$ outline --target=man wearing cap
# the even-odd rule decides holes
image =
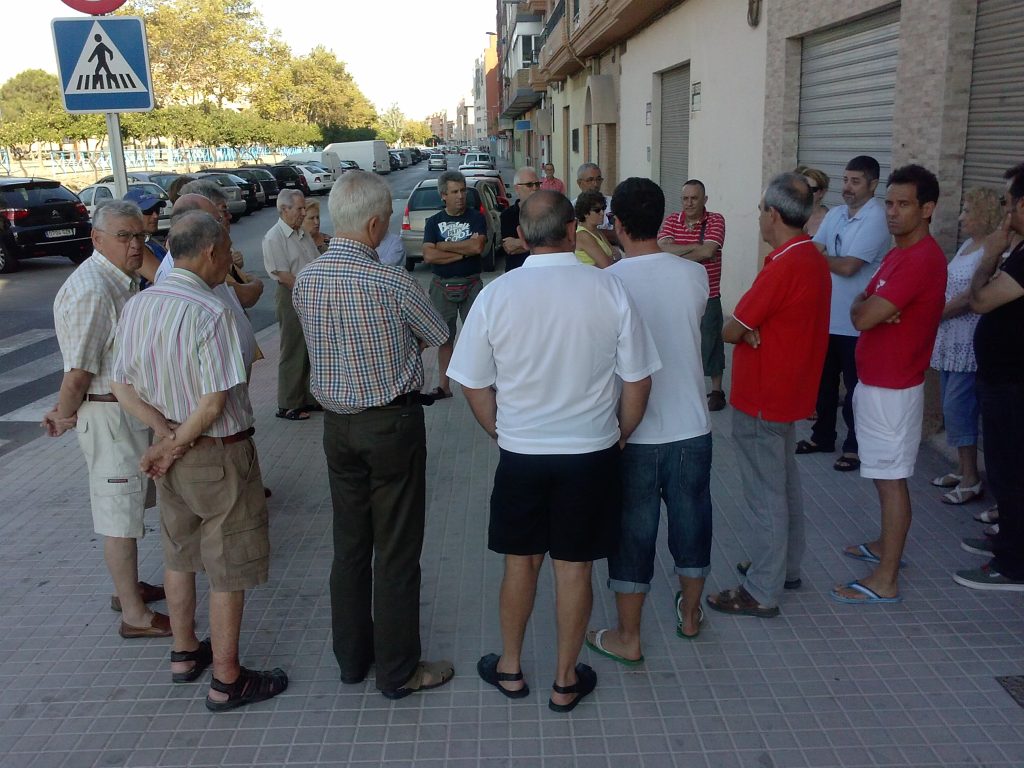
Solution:
[[[124,195],[123,200],[134,202],[142,212],[143,220],[143,229],[147,236],[142,255],[144,267],[148,261],[155,272],[166,255],[166,249],[155,238],[159,230],[159,216],[162,209],[166,206],[167,202],[142,187],[133,187]],[[143,275],[140,279],[140,290],[148,287],[151,283]],[[140,275],[151,271],[140,268]]]

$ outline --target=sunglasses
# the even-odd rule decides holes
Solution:
[[[537,181],[532,182],[525,182],[514,185],[517,186],[521,186],[530,188],[535,189],[539,188],[541,186],[541,182]]]
[[[606,210],[605,206],[600,208],[595,208],[591,209],[591,213],[599,213],[603,214]]]

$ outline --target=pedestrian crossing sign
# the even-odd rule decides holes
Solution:
[[[139,112],[152,110],[154,106],[146,36],[143,19],[139,17],[111,16],[105,17],[54,19],[52,25],[63,103],[69,113]]]

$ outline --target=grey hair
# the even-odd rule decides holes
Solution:
[[[372,173],[354,170],[344,173],[335,183],[330,193],[328,204],[331,220],[337,233],[362,231],[371,218],[375,216],[386,218],[392,203],[392,192],[384,181]]]
[[[805,176],[792,172],[777,174],[770,181],[764,192],[764,209],[775,209],[784,223],[793,228],[803,228],[813,212],[813,194]]]
[[[220,238],[226,236],[223,226],[209,213],[201,210],[187,211],[176,218],[168,234],[167,241],[168,252],[173,253],[175,260],[190,260],[199,256],[208,248],[219,242]]]
[[[561,194],[550,190],[541,190],[531,195],[521,206],[520,223],[526,242],[531,248],[556,246],[564,241],[566,233],[566,225],[571,222],[575,222],[575,212],[568,198]]]
[[[215,204],[227,203],[227,197],[225,194],[215,182],[205,179],[197,179],[182,186],[179,192],[179,197],[188,194],[197,194],[208,199]]]
[[[577,173],[577,180],[581,179],[585,174],[588,170],[594,170],[600,173],[600,168],[597,164],[588,162],[579,166]]]
[[[466,184],[466,178],[460,171],[445,171],[438,178],[437,185],[439,192],[447,193],[447,184],[450,182],[454,182]]]
[[[527,166],[518,169],[515,174],[513,182],[515,184],[519,184],[523,183],[523,179],[526,175],[531,174],[536,178],[540,178],[539,177],[535,168]]]
[[[279,191],[276,204],[278,211],[282,211],[286,208],[292,207],[296,198],[301,197],[304,199],[304,195],[301,191],[293,189],[284,189]]]
[[[142,212],[136,203],[126,200],[113,199],[104,201],[98,205],[93,216],[93,227],[102,230],[106,225],[109,218],[124,218],[142,221]]]

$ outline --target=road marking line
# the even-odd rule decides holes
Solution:
[[[0,374],[0,393],[4,392],[27,383],[34,381],[52,373],[63,371],[63,359],[60,352],[56,352],[20,366],[14,368]]]
[[[0,355],[5,355],[23,348],[39,341],[51,338],[55,336],[55,331],[52,329],[34,329],[18,334],[0,339]]]
[[[50,411],[50,410],[57,401],[59,394],[53,393],[33,402],[6,414],[0,415],[0,422],[17,422],[40,423],[44,415]]]

